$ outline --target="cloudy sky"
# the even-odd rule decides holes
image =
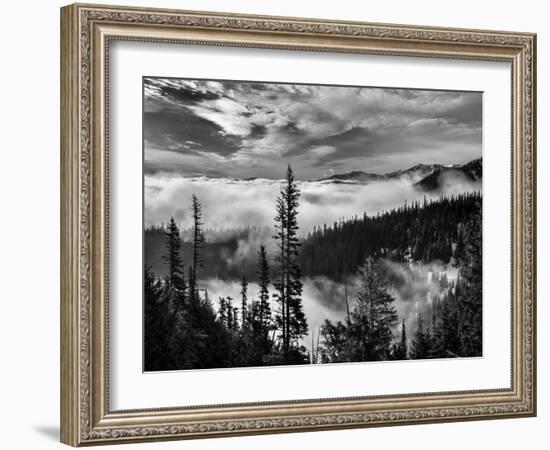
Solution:
[[[144,146],[145,170],[147,175],[171,173],[186,176],[198,176],[247,178],[256,177],[280,179],[288,163],[292,164],[297,178],[304,180],[321,178],[331,174],[359,170],[375,173],[383,173],[406,168],[421,163],[462,163],[481,156],[482,93],[467,92],[266,83],[175,79],[171,78],[144,78]]]

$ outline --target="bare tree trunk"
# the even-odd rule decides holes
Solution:
[[[319,345],[320,334],[320,330],[318,327],[317,342],[316,349],[316,353],[315,358],[316,362],[318,361]]]
[[[352,323],[351,322],[350,312],[348,299],[347,288],[347,281],[344,277],[344,287],[345,299],[347,316],[348,324]]]
[[[310,360],[311,364],[315,364],[314,355],[314,331],[312,331],[311,340],[311,353]]]

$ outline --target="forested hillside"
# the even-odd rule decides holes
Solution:
[[[482,356],[482,248],[481,193],[469,193],[412,203],[372,216],[365,215],[316,228],[301,237],[299,225],[300,190],[290,166],[273,207],[273,226],[267,235],[262,229],[227,230],[207,236],[202,206],[197,195],[191,194],[192,229],[181,231],[173,218],[164,226],[151,228],[145,231],[144,299],[145,371],[370,361],[478,356]],[[312,280],[333,280],[343,288],[325,296],[325,306],[344,304],[346,309],[334,321],[324,315],[313,331],[308,321],[317,311],[304,309],[305,285]],[[218,289],[214,299],[205,284],[212,275],[239,283],[238,293]],[[407,304],[407,310],[397,308],[397,300]],[[253,280],[257,287],[252,295],[248,286]],[[452,280],[447,275],[451,267],[454,272]],[[237,252],[242,255],[240,259],[231,259]],[[305,340],[309,335],[311,346]]]
[[[459,227],[481,207],[481,193],[468,193],[450,197],[444,197],[428,202],[414,202],[375,216],[363,216],[337,223],[317,227],[302,240],[298,257],[304,276],[322,275],[338,279],[346,274],[355,273],[367,256],[382,257],[395,261],[413,261],[429,262],[436,260],[446,263],[457,257],[463,245],[460,238]],[[205,263],[201,275],[205,277],[218,277],[224,279],[238,279],[244,274],[250,282],[257,279],[255,259],[241,258],[236,265],[228,255],[234,255],[241,241],[248,241],[250,235],[264,232],[255,228],[225,231],[223,235],[206,232],[202,256]],[[144,238],[146,264],[157,274],[166,274],[167,268],[162,259],[164,248],[164,226],[146,228]],[[191,231],[184,231],[180,255],[192,253]],[[216,237],[210,240],[209,235]]]
[[[300,255],[301,266],[306,275],[322,275],[339,278],[346,274],[355,273],[368,255],[375,258],[382,257],[395,261],[415,261],[430,262],[436,260],[447,263],[457,259],[463,248],[461,237],[460,228],[474,214],[479,212],[481,207],[481,193],[468,193],[421,203],[417,202],[371,217],[365,214],[361,217],[317,228],[303,240]]]
[[[450,167],[440,166],[436,168],[428,175],[424,177],[415,184],[416,187],[425,191],[434,191],[440,189],[442,185],[448,182],[456,183],[467,182],[477,182],[481,180],[482,176],[482,160],[480,157],[479,159],[473,160],[463,165]]]

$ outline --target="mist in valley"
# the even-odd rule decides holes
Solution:
[[[430,358],[481,355],[481,284],[482,96],[480,92],[442,91],[412,89],[146,77],[143,81],[144,97],[143,147],[144,155],[144,246],[145,370],[160,370]]]
[[[270,266],[274,265],[277,246],[273,236],[273,205],[280,192],[282,181],[263,179],[246,180],[199,178],[161,177],[145,178],[145,223],[157,225],[167,221],[167,217],[173,217],[180,227],[184,246],[193,239],[192,220],[187,199],[191,191],[202,201],[206,244],[223,244],[231,240],[236,243],[232,248],[222,247],[215,258],[221,260],[230,272],[221,277],[212,275],[199,281],[200,288],[207,291],[215,310],[218,311],[220,298],[232,297],[238,304],[241,288],[241,278],[245,273],[248,280],[248,298],[257,299],[259,290],[256,280],[256,262],[258,249],[262,245],[266,247]],[[371,216],[414,202],[428,203],[442,198],[480,190],[481,182],[469,180],[456,174],[441,177],[439,189],[430,192],[416,187],[421,175],[408,175],[395,179],[367,184],[355,183],[336,183],[325,181],[306,181],[297,183],[301,193],[298,218],[300,235],[305,236],[316,228],[364,215]],[[393,299],[400,323],[404,320],[407,330],[414,330],[420,316],[429,323],[434,298],[441,298],[457,279],[457,267],[439,260],[398,262],[382,258],[377,263]],[[361,284],[356,274],[346,274],[345,280],[327,276],[306,276],[303,280],[302,300],[309,330],[301,342],[308,348],[316,339],[325,320],[345,322],[348,309],[353,310]],[[270,296],[271,310],[277,312],[277,305]],[[439,279],[444,276],[449,284],[442,287]],[[397,338],[400,328],[396,327],[394,331]],[[210,265],[207,256],[206,267]],[[157,272],[164,272],[161,266]]]
[[[261,228],[265,227],[272,228],[274,215],[273,207],[282,187],[283,180],[260,179],[246,180],[237,180],[226,178],[209,178],[205,177],[189,178],[167,175],[146,176],[144,182],[145,207],[144,216],[145,226],[160,225],[173,217],[183,231],[192,227],[192,220],[189,208],[190,193],[194,193],[202,202],[205,227],[211,238],[215,239],[216,232],[227,234],[229,230],[237,230],[248,227]],[[301,192],[300,204],[298,208],[298,219],[300,234],[305,235],[316,226],[329,225],[338,220],[351,218],[357,215],[372,215],[398,207],[406,203],[433,199],[473,191],[481,191],[481,182],[469,180],[459,174],[451,174],[440,177],[442,188],[432,191],[426,191],[413,186],[421,178],[406,176],[390,180],[367,184],[353,183],[336,183],[328,181],[298,181],[297,185]]]
[[[422,317],[428,324],[431,320],[431,314],[435,299],[440,298],[453,287],[457,279],[458,270],[450,264],[443,264],[437,261],[428,264],[416,263],[399,263],[388,260],[380,260],[380,270],[389,286],[388,290],[394,298],[394,305],[401,322],[405,321],[406,329],[414,330],[417,325],[418,318]],[[345,322],[347,315],[347,306],[351,311],[357,305],[357,295],[360,288],[360,281],[357,276],[349,275],[343,283],[324,276],[308,277],[303,279],[304,286],[302,294],[303,307],[308,321],[309,331],[302,341],[304,346],[309,347],[313,336],[315,342],[325,320]],[[215,310],[219,310],[219,298],[230,296],[238,305],[241,294],[241,284],[239,280],[223,280],[219,278],[210,278],[199,281],[200,286],[207,291]],[[253,299],[259,298],[259,285],[254,282],[248,282],[248,298]],[[272,311],[277,312],[277,303],[270,296],[270,304]],[[449,283],[440,282],[444,276]],[[397,339],[400,330],[396,328],[395,333]]]

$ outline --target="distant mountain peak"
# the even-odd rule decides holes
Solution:
[[[435,173],[439,174],[449,170],[458,170],[471,175],[471,179],[476,179],[481,178],[481,173],[482,159],[478,158],[465,164],[430,164],[420,163],[406,169],[399,170],[383,174],[371,173],[359,170],[336,174],[316,180],[319,181],[337,183],[350,183],[367,184],[375,182],[397,179],[407,177],[414,185],[418,185],[423,180]]]
[[[446,182],[458,183],[463,182],[471,183],[480,182],[482,178],[482,158],[478,158],[461,165],[457,164],[444,166],[440,166],[431,173],[415,183],[414,185],[416,188],[428,191],[432,191],[440,189]]]
[[[338,174],[334,174],[328,177],[323,178],[316,181],[335,182],[352,182],[364,184],[395,179],[406,176],[414,178],[418,180],[432,172],[442,165],[426,164],[418,164],[407,169],[395,171],[384,174],[379,174],[356,170],[354,171]]]

